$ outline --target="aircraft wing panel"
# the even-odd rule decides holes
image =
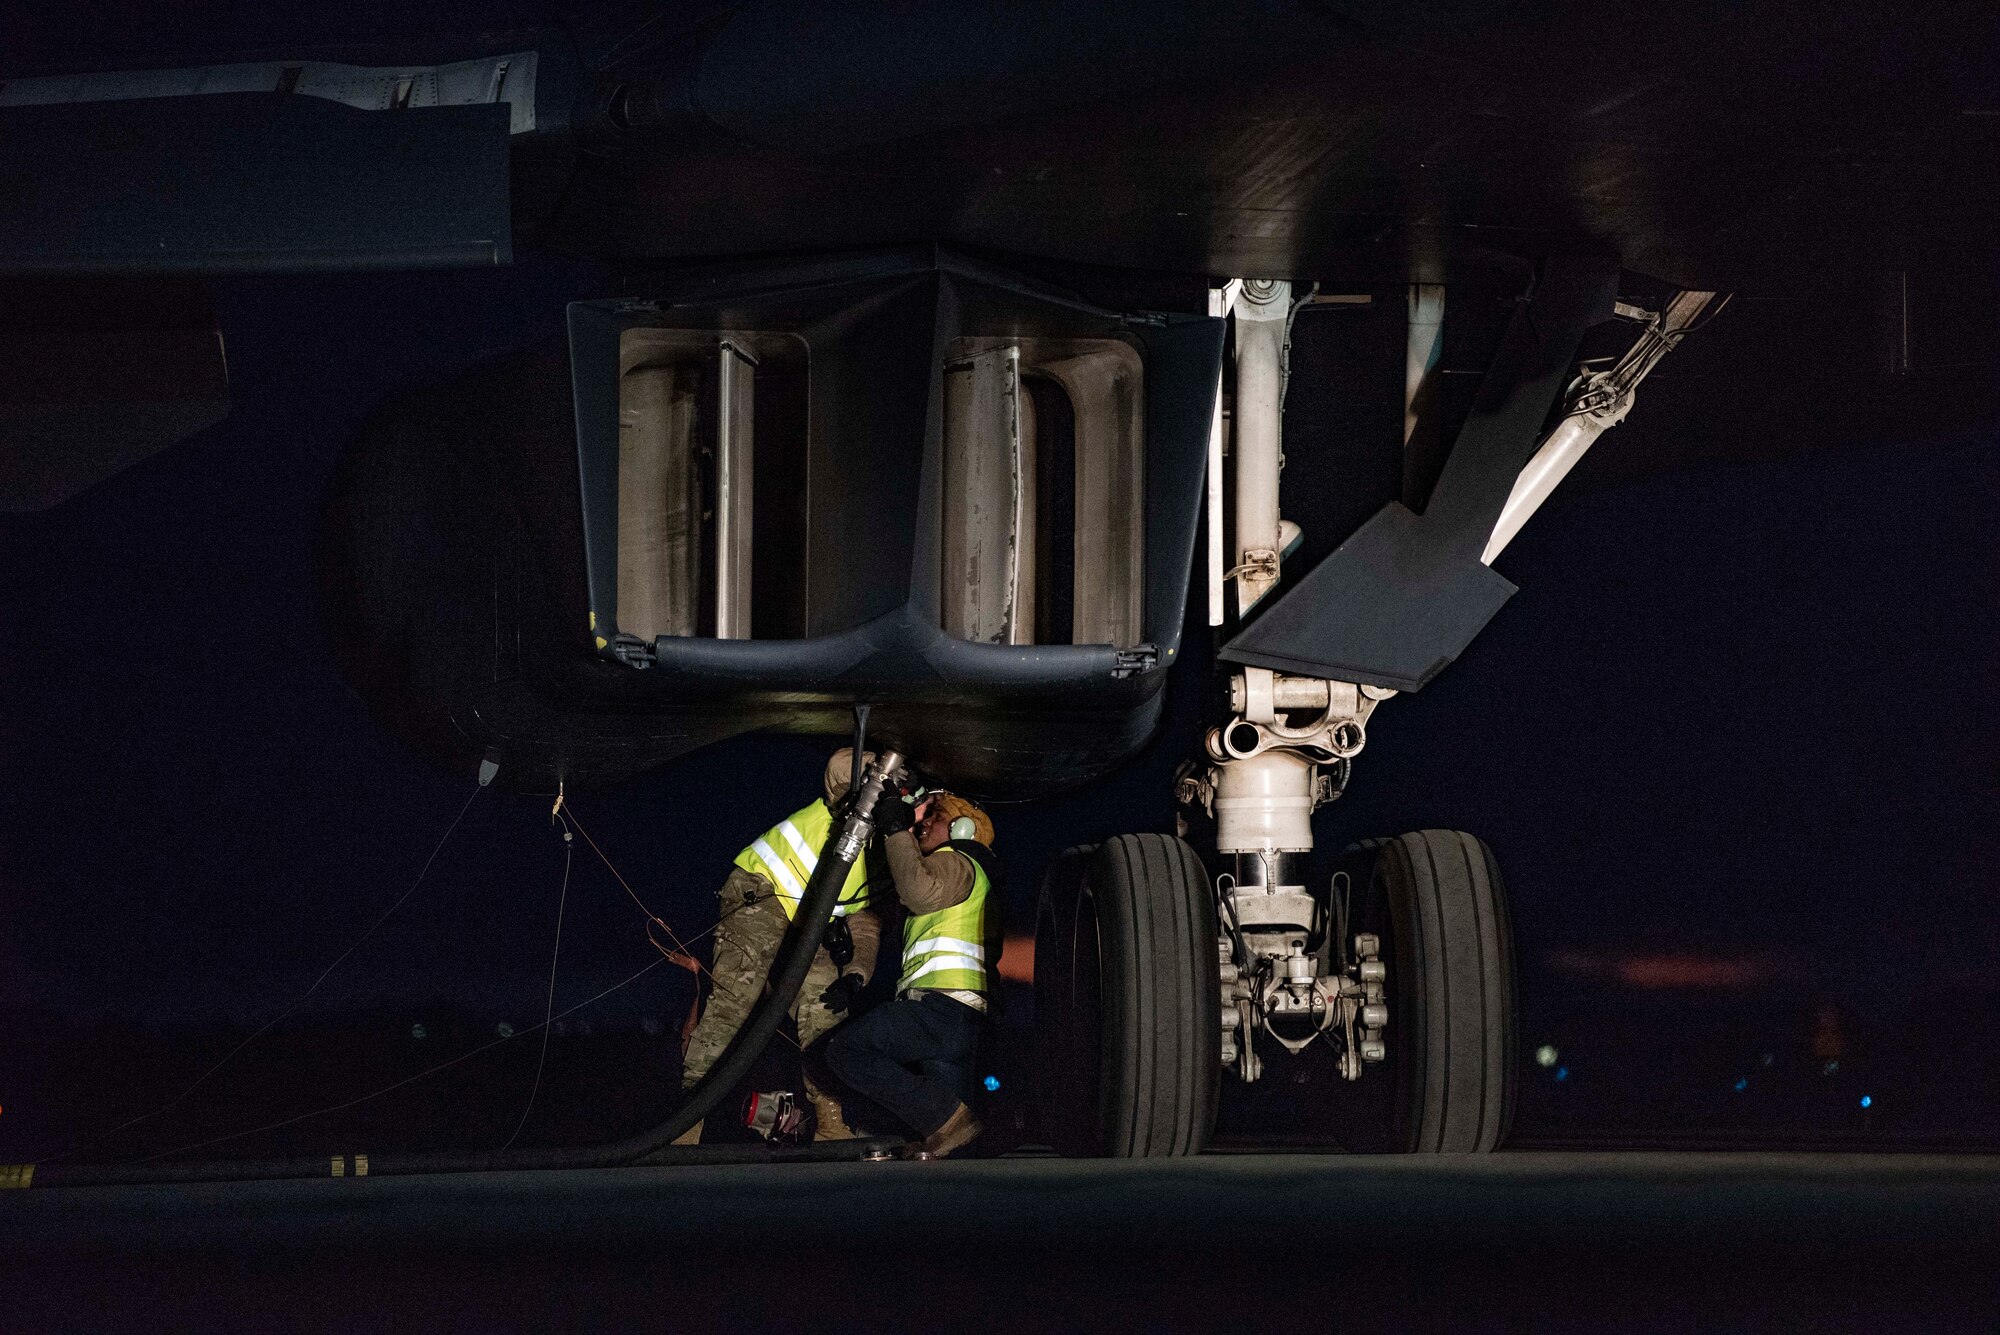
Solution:
[[[9,199],[0,212],[0,273],[168,273],[368,270],[508,264],[512,256],[508,142],[511,111],[506,103],[418,108],[386,114],[360,110],[329,100],[263,92],[0,108],[0,178],[10,182]]]

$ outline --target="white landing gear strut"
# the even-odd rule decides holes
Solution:
[[[1421,978],[1391,978],[1397,970],[1435,974],[1443,964],[1512,954],[1506,941],[1396,943],[1389,953],[1376,933],[1349,934],[1348,888],[1341,883],[1316,894],[1303,883],[1304,858],[1313,848],[1311,813],[1341,794],[1377,704],[1397,694],[1388,688],[1244,667],[1231,680],[1230,719],[1207,732],[1203,759],[1183,769],[1177,797],[1213,817],[1217,852],[1234,860],[1234,871],[1218,877],[1221,1061],[1245,1081],[1256,1081],[1264,1068],[1256,1050],[1260,1033],[1295,1055],[1322,1035],[1341,1048],[1341,1073],[1350,1081],[1390,1056],[1391,1022],[1436,1030],[1444,1003],[1423,1003]],[[1274,591],[1299,528],[1279,515],[1283,401],[1293,320],[1301,305],[1285,281],[1241,280],[1212,293],[1211,312],[1234,319],[1233,415],[1226,422],[1218,405],[1209,458],[1210,622],[1222,625],[1226,600],[1241,620]],[[1566,392],[1563,415],[1521,472],[1483,555],[1491,563],[1599,436],[1627,416],[1639,382],[1700,318],[1722,304],[1712,292],[1682,292],[1659,313],[1619,302],[1616,315],[1641,326],[1640,335],[1610,369],[1580,373]],[[1463,908],[1470,919],[1499,920],[1499,877],[1483,844],[1453,831],[1402,837],[1451,851],[1451,875],[1414,872],[1396,861],[1387,874],[1392,899]],[[1443,306],[1441,287],[1412,292],[1410,408],[1426,390]],[[1455,1112],[1437,1089],[1415,1094],[1417,1122],[1440,1130],[1437,1143],[1485,1144],[1498,1132],[1455,1129]],[[1234,540],[1225,543],[1223,455],[1233,431],[1228,479]],[[1488,1038],[1512,1007],[1495,999]],[[1509,1058],[1502,1051],[1488,1063],[1497,1072]]]

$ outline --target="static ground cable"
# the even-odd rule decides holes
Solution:
[[[340,1176],[348,1174],[332,1170],[328,1155],[320,1155],[281,1159],[205,1161],[180,1164],[157,1164],[158,1159],[279,1129],[365,1103],[439,1073],[514,1039],[499,1038],[365,1095],[268,1124],[189,1145],[134,1165],[0,1164],[0,1187],[119,1185],[133,1182],[132,1173],[191,1167],[203,1170],[199,1176],[149,1177],[145,1181],[217,1181]],[[554,1016],[559,1021],[626,987],[665,962],[656,959],[627,978]],[[515,1038],[534,1033],[537,1026],[521,1031]]]
[[[502,1150],[510,1149],[526,1125],[536,1100],[544,1071],[553,1016],[553,1001],[559,960],[563,921],[573,859],[573,835],[565,821],[563,831],[565,859],[546,998],[542,1038],[536,1071],[530,1094],[520,1119]],[[560,797],[557,812],[552,814],[560,815]]]
[[[394,915],[425,881],[431,868],[483,788],[490,783],[492,775],[483,764],[479,783],[446,829],[410,887],[369,927],[334,960],[303,993],[283,1010],[239,1043],[165,1105],[102,1132],[86,1143],[99,1143],[120,1132],[172,1110],[272,1028],[299,1010],[315,993],[331,974]],[[74,1149],[48,1162],[56,1162],[73,1156],[78,1150]]]
[[[845,818],[832,832],[806,887],[767,991],[727,1050],[665,1123],[601,1146],[536,1148],[478,1153],[454,1152],[368,1155],[367,1176],[614,1167],[632,1165],[669,1149],[677,1138],[710,1113],[761,1054],[791,1006],[813,962],[847,876],[875,830],[871,814],[891,780],[902,771],[902,756],[887,750],[870,766]],[[45,1187],[318,1177],[334,1176],[328,1155],[279,1160],[154,1163],[135,1165],[0,1165],[0,1186]]]
[[[529,1036],[627,986],[663,963],[679,963],[691,957],[666,952],[662,947],[662,957],[618,983],[557,1014],[547,1015],[543,1023],[489,1042],[371,1092],[343,1102],[322,1107],[278,1121],[183,1146],[137,1161],[142,1164],[150,1164],[176,1155],[283,1128],[314,1118],[345,1110],[373,1100],[439,1073],[512,1040]],[[575,816],[573,805],[565,803],[558,808],[566,824],[582,835],[637,903],[637,897],[618,870],[595,844]],[[28,1185],[37,1164],[0,1165],[0,1187]],[[713,932],[740,908],[723,915],[720,921],[684,940],[676,936],[675,942],[684,946]],[[251,1164],[250,1178],[272,1176],[269,1165],[280,1161],[234,1161]],[[795,1147],[796,1151],[779,1157],[796,1158],[801,1154],[811,1157],[807,1147]],[[698,976],[704,971],[697,961],[689,963]],[[360,1168],[353,1175],[367,1176],[366,1168]],[[652,917],[651,910],[640,901],[640,908]],[[336,1164],[333,1176],[345,1176]],[[49,1160],[40,1165],[46,1173],[47,1164],[57,1161]],[[365,1164],[368,1156],[360,1155],[360,1161]],[[299,1159],[300,1164],[309,1165],[311,1161]],[[314,1169],[305,1175],[319,1176]],[[666,925],[663,920],[654,917],[653,921]]]
[[[743,904],[722,914],[714,924],[684,940],[679,936],[668,922],[657,914],[639,897],[625,877],[577,818],[573,804],[565,804],[559,800],[558,808],[564,815],[566,827],[573,826],[633,902],[647,918],[646,935],[648,942],[670,962],[694,975],[696,986],[690,1017],[682,1030],[682,1057],[701,1006],[700,981],[706,975],[712,990],[735,996],[690,949],[690,944],[717,930],[728,919],[748,906]],[[665,931],[674,948],[670,951],[653,937],[654,925]],[[798,1047],[797,1041],[786,1034],[787,1041]]]

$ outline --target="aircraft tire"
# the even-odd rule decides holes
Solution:
[[[1098,1153],[1094,1131],[1097,1118],[1099,1058],[1097,964],[1096,951],[1079,952],[1078,941],[1095,942],[1095,923],[1079,921],[1090,905],[1079,893],[1085,866],[1097,846],[1085,845],[1064,850],[1047,867],[1038,898],[1034,971],[1037,1108],[1042,1134],[1060,1154],[1082,1156]]]
[[[1423,830],[1382,842],[1372,874],[1371,899],[1386,900],[1389,934],[1391,1020],[1387,1035],[1396,1087],[1395,1143],[1404,1151],[1420,1153],[1492,1152],[1504,1138],[1511,1118],[1518,1067],[1514,946],[1503,881],[1491,850],[1480,839],[1460,831]]]
[[[1037,974],[1038,1041],[1042,1051],[1044,1107],[1051,1140],[1061,1153],[1125,1158],[1186,1156],[1202,1151],[1214,1124],[1221,1069],[1216,911],[1205,868],[1186,842],[1161,834],[1120,835],[1093,849],[1072,849],[1051,866],[1038,909]]]

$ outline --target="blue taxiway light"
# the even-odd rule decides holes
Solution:
[[[1001,1081],[996,1075],[989,1075],[983,1078],[983,1087],[989,1092],[997,1092],[1001,1086]]]
[[[1735,1083],[1733,1087],[1736,1092],[1742,1092],[1746,1090],[1749,1083],[1747,1078],[1739,1078]]]
[[[1565,1081],[1568,1077],[1569,1071],[1568,1067],[1565,1065],[1557,1068],[1554,1074],[1554,1079],[1559,1082]]]
[[[1872,1106],[1872,1096],[1865,1095],[1860,1098],[1860,1107],[1866,1109]]]

